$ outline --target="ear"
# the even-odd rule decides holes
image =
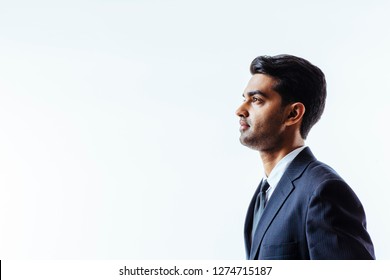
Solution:
[[[294,103],[293,103],[286,106],[286,113],[287,117],[285,123],[288,127],[289,126],[299,123],[302,119],[305,112],[305,107],[302,103],[298,102]]]

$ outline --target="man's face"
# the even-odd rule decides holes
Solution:
[[[281,95],[272,89],[277,81],[276,79],[268,75],[262,74],[254,74],[250,80],[243,94],[244,100],[242,104],[236,111],[236,115],[240,117],[240,130],[241,134],[240,138],[240,142],[244,145],[256,150],[263,151],[269,151],[280,148],[283,143],[283,136],[285,115],[285,111],[282,105]]]

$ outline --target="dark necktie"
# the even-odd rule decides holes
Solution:
[[[254,209],[253,223],[252,228],[252,241],[256,230],[261,216],[264,210],[266,201],[266,192],[270,186],[266,180],[264,179],[261,184],[260,189],[260,191],[257,196]]]

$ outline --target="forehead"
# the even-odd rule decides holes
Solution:
[[[248,92],[259,91],[266,93],[271,93],[269,94],[277,93],[274,89],[275,84],[276,85],[277,81],[274,77],[264,74],[254,74],[249,81],[246,88],[243,94],[247,94]]]

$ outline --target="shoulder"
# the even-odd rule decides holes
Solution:
[[[308,147],[300,152],[295,159],[291,163],[291,164],[286,172],[291,180],[291,181],[300,180],[305,180],[320,182],[331,180],[337,180],[344,181],[340,176],[333,168],[326,164],[316,159],[316,158]]]
[[[339,196],[348,193],[348,196],[356,197],[352,189],[334,169],[328,165],[316,159],[308,147],[307,149],[303,150],[291,164],[291,169],[299,170],[299,172],[293,172],[290,174],[290,178],[296,188],[300,189],[306,193],[314,195]]]
[[[304,188],[307,193],[313,198],[315,197],[320,198],[323,202],[324,200],[335,201],[346,201],[355,207],[361,207],[361,203],[359,199],[353,190],[349,185],[333,168],[326,164],[317,160],[315,160],[310,163],[302,174],[302,176],[296,180],[296,185],[299,185]]]
[[[308,164],[306,169],[305,171],[302,175],[306,177],[312,177],[313,180],[322,181],[344,181],[342,178],[333,168],[326,164],[317,160],[314,160]]]

